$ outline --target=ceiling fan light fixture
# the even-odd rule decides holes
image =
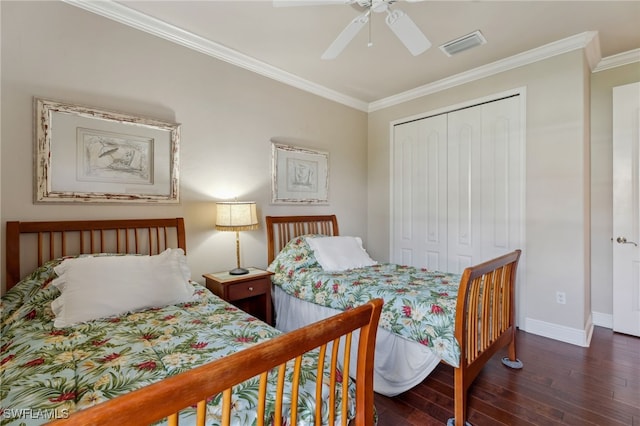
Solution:
[[[455,54],[487,43],[487,41],[481,32],[478,30],[471,33],[445,43],[438,47],[446,54],[449,58]]]
[[[391,9],[390,5],[394,4],[397,0],[342,0],[344,3],[356,8],[364,8],[364,12],[350,22],[326,50],[321,57],[324,60],[328,60],[335,59],[356,36],[365,25],[369,23],[369,47],[373,45],[371,37],[371,23],[370,18],[373,13],[387,13],[385,20],[387,25],[412,55],[416,56],[424,52],[431,46],[430,42],[411,18],[405,13],[398,9]],[[299,4],[299,0],[295,1]]]

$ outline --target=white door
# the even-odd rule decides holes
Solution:
[[[459,273],[466,267],[522,247],[523,205],[524,195],[522,153],[524,149],[520,123],[520,98],[516,96],[394,126],[392,186],[392,239],[391,262]]]
[[[640,336],[640,174],[639,162],[640,156],[640,82],[628,85],[613,88],[613,250],[613,327],[614,331]]]
[[[446,113],[394,127],[393,157],[392,216],[393,237],[391,258],[393,263],[420,266],[438,270],[445,270],[447,265],[446,249],[447,239],[447,124]]]
[[[467,267],[506,253],[522,246],[521,231],[523,224],[522,204],[524,199],[522,157],[522,144],[520,120],[520,97],[512,97],[448,113],[448,147],[447,256],[448,260],[447,271],[461,273]]]
[[[480,216],[481,189],[483,185],[481,178],[481,171],[484,167],[481,159],[483,146],[482,135],[482,121],[483,105],[452,112],[448,116],[449,143],[448,148],[448,233],[448,262],[446,271],[460,273],[467,267],[480,262],[481,253],[480,238]]]

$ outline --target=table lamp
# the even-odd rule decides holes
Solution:
[[[242,275],[250,272],[246,269],[240,267],[240,252],[239,231],[254,230],[258,228],[258,222],[255,202],[243,202],[236,201],[232,202],[220,202],[216,203],[216,207],[217,211],[216,216],[215,229],[221,231],[236,231],[236,247],[237,267],[228,272],[232,275]]]

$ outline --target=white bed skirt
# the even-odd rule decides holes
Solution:
[[[405,339],[378,327],[374,365],[374,391],[387,396],[394,396],[412,388],[424,380],[440,361],[440,358],[425,346]],[[287,332],[304,326],[339,313],[339,311],[301,300],[289,295],[278,286],[274,284],[272,292],[276,317],[276,328],[282,331]],[[352,348],[357,348],[357,335],[352,342]],[[351,358],[355,359],[355,351]]]

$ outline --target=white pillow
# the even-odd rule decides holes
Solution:
[[[59,276],[51,283],[61,291],[61,295],[52,302],[51,306],[56,317],[54,323],[54,327],[64,327],[83,322],[122,314],[128,312],[153,307],[158,307],[190,301],[195,289],[189,282],[190,274],[183,249],[168,249],[158,255],[150,256],[91,256],[66,259],[53,269]]]
[[[341,236],[335,236],[333,237],[306,237],[306,241],[314,252],[314,255],[324,270],[329,271],[339,271],[373,265],[378,263],[371,259],[363,247],[362,241],[359,237]]]

